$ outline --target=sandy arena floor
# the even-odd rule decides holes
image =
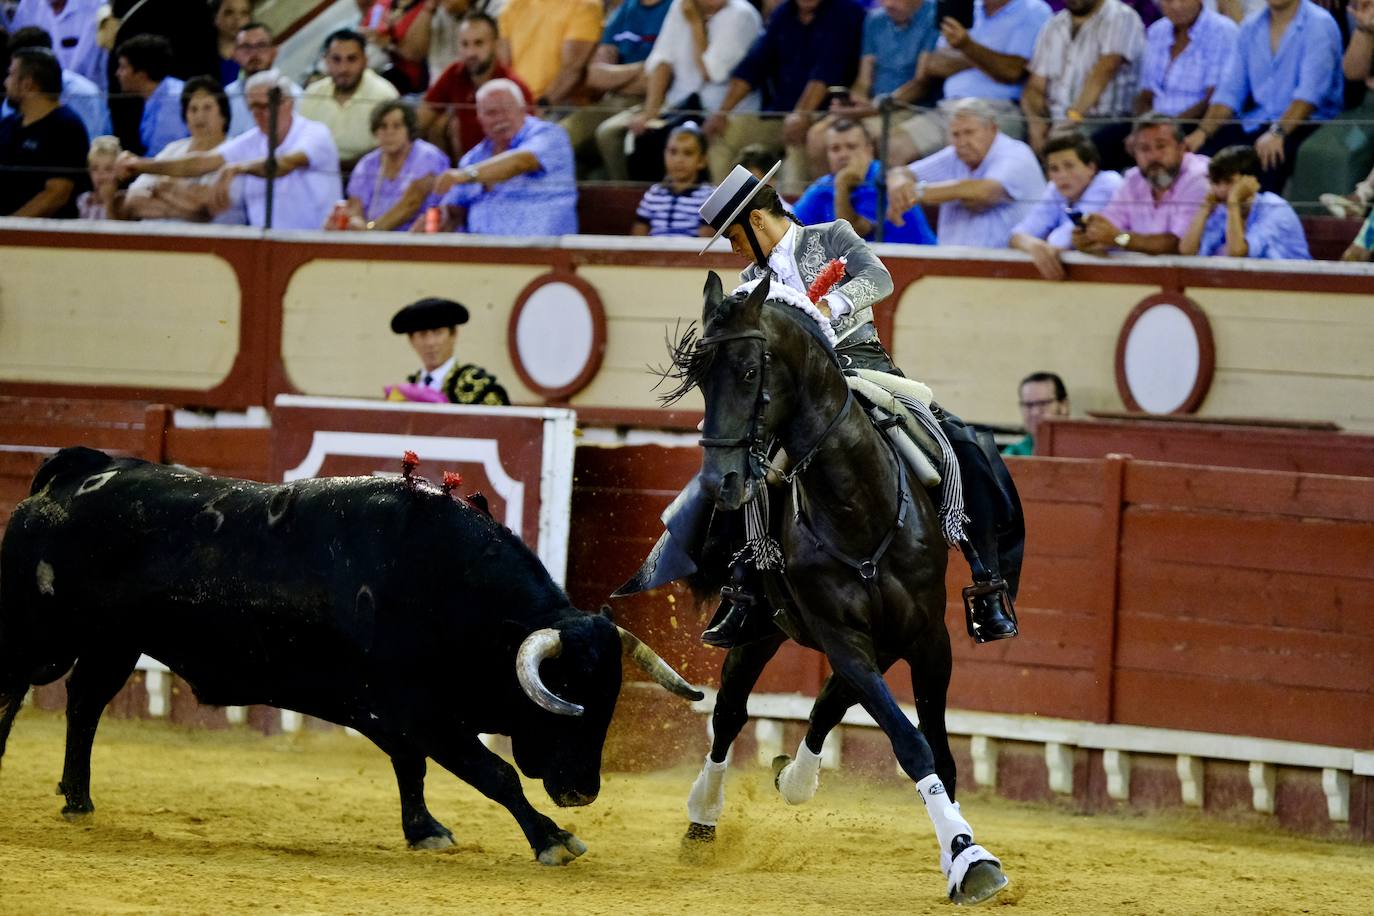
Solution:
[[[689,866],[679,861],[678,840],[685,826],[684,800],[693,772],[610,777],[590,808],[558,811],[536,785],[526,786],[532,802],[589,843],[590,853],[566,869],[537,866],[510,816],[431,764],[429,806],[460,841],[446,852],[409,852],[401,836],[395,786],[387,759],[367,741],[331,732],[264,738],[252,732],[180,731],[160,724],[105,720],[95,746],[92,789],[98,812],[88,824],[69,825],[58,815],[63,721],[56,715],[25,712],[16,723],[0,779],[0,911],[5,914],[282,912],[287,913],[544,913],[951,914],[937,866],[932,831],[913,791],[827,775],[817,799],[804,808],[787,808],[762,770],[733,771],[714,862]],[[1368,847],[1304,840],[1263,829],[1172,817],[1086,817],[974,795],[963,800],[979,839],[1004,858],[1013,885],[987,911],[1026,914],[1353,914],[1374,912],[1374,856]]]

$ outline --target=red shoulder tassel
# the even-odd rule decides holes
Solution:
[[[442,481],[442,490],[446,496],[452,496],[454,490],[461,486],[463,481],[461,473],[449,471],[444,471]]]
[[[814,303],[825,297],[831,290],[844,277],[846,265],[842,259],[833,259],[823,268],[807,291],[808,298]]]

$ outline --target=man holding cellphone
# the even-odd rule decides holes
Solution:
[[[1090,139],[1076,132],[1053,135],[1045,145],[1045,165],[1049,182],[1039,203],[1013,228],[1009,247],[1029,253],[1040,275],[1049,280],[1065,280],[1065,273],[1060,258],[1060,252],[1073,247],[1072,234],[1086,227],[1086,214],[1098,212],[1105,206],[1123,180],[1118,172],[1101,170],[1098,151]]]

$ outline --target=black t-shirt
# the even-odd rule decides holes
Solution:
[[[76,198],[90,186],[86,169],[89,140],[83,121],[64,104],[37,121],[24,127],[21,112],[16,112],[0,121],[0,215],[10,215],[44,190],[47,182],[53,178],[69,178],[75,186],[68,201],[54,216],[60,218],[77,218]]]

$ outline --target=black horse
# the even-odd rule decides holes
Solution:
[[[778,443],[791,458],[790,488],[781,490],[782,511],[775,514],[785,561],[784,610],[774,612],[779,629],[732,649],[724,661],[713,717],[713,746],[689,798],[688,842],[710,840],[724,803],[723,780],[728,750],[748,719],[746,700],[765,666],[788,637],[827,656],[833,671],[813,706],[808,731],[795,758],[778,772],[777,787],[790,804],[810,799],[818,786],[819,756],[825,738],[852,705],[860,703],[889,737],[901,767],[915,782],[936,830],[951,900],[972,904],[991,897],[1008,884],[997,859],[972,841],[972,830],[953,801],[957,775],[945,725],[945,702],[952,667],[950,642],[944,620],[946,548],[930,499],[919,485],[909,486],[901,460],[850,393],[837,356],[812,319],[795,307],[769,300],[767,278],[746,296],[723,297],[720,279],[712,272],[707,282],[700,340],[691,330],[673,351],[672,376],[681,382],[671,399],[699,386],[706,401],[701,482],[720,510],[738,510],[765,484],[769,444]],[[909,662],[920,728],[903,713],[882,677],[898,658]]]

